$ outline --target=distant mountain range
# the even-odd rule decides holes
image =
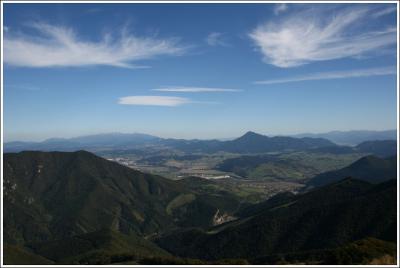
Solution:
[[[322,138],[327,139],[337,144],[342,145],[348,145],[353,146],[361,143],[366,141],[385,140],[397,140],[397,130],[374,131],[362,130],[356,130],[354,131],[334,131],[323,133],[305,133],[294,135],[292,136],[300,138],[304,137],[317,138]]]
[[[335,144],[326,139],[320,138],[298,138],[286,137],[282,136],[270,137],[262,135],[250,131],[238,138],[230,141],[221,142],[218,150],[237,153],[253,153],[272,152],[276,152],[288,150],[303,150],[313,148],[317,148],[336,145]]]
[[[239,138],[224,141],[218,140],[204,140],[166,139],[150,135],[137,133],[130,134],[116,133],[103,134],[84,136],[67,139],[59,138],[48,139],[42,142],[8,142],[4,144],[4,152],[17,152],[25,150],[58,151],[66,151],[87,150],[92,152],[110,150],[125,150],[152,147],[162,147],[171,148],[187,152],[196,152],[211,153],[219,151],[223,151],[235,153],[261,153],[294,150],[327,150],[341,152],[349,151],[352,148],[339,146],[336,144],[349,145],[353,146],[368,141],[397,140],[395,130],[388,131],[357,131],[341,132],[337,131],[320,134],[301,134],[290,137],[288,136],[278,136],[270,137],[249,131]],[[365,143],[364,148],[369,146]]]
[[[6,264],[103,264],[118,263],[141,264],[187,264],[234,263],[273,264],[280,263],[282,259],[276,259],[276,254],[295,262],[296,256],[303,258],[305,263],[342,263],[348,260],[350,264],[368,262],[376,258],[395,255],[396,227],[396,180],[391,180],[378,184],[352,179],[341,180],[303,194],[281,194],[264,202],[253,205],[246,203],[226,191],[210,189],[211,185],[207,180],[194,178],[175,181],[133,170],[84,151],[72,152],[36,152],[29,151],[20,153],[4,153],[4,243]],[[377,160],[369,158],[356,165],[368,171],[376,165]],[[381,173],[374,173],[378,183]]]
[[[5,143],[4,148],[5,152],[17,152],[25,150],[56,151],[73,151],[86,149],[101,150],[124,148],[128,149],[132,147],[143,146],[149,143],[155,143],[163,139],[151,135],[136,133],[131,134],[117,133],[110,133],[104,134],[82,136],[68,139],[62,138],[53,138],[45,140],[42,142],[22,142],[18,141]]]
[[[304,138],[282,137],[270,137],[251,132],[247,132],[246,134],[236,139],[230,141],[206,140],[164,139],[144,134],[107,134],[86,136],[68,139],[51,139],[40,142],[11,142],[3,144],[5,152],[17,152],[25,150],[58,151],[64,151],[87,150],[93,151],[108,150],[142,148],[148,146],[158,146],[167,147],[187,152],[202,152],[209,153],[221,151],[240,153],[257,153],[278,151],[291,150],[303,150],[328,146],[334,146],[335,144],[325,139],[319,138]]]
[[[360,153],[371,154],[382,157],[387,157],[392,156],[397,154],[397,140],[375,140],[373,141],[369,141],[363,142],[353,147],[349,146],[333,146],[321,147],[308,150],[310,152],[328,153],[333,154],[339,154]]]

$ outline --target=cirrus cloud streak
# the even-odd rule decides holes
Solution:
[[[143,66],[135,64],[136,62],[157,57],[158,56],[171,55],[175,56],[183,54],[187,49],[179,44],[177,39],[161,39],[154,37],[140,37],[130,34],[124,27],[121,31],[121,35],[116,38],[111,34],[105,34],[101,40],[97,41],[89,41],[81,39],[72,29],[65,27],[52,25],[44,23],[34,23],[29,26],[37,33],[34,35],[7,33],[4,37],[4,62],[10,65],[20,67],[70,67],[100,65],[129,68],[143,68]]]
[[[224,34],[219,32],[211,32],[207,37],[205,41],[210,46],[229,46],[229,45],[224,39]]]
[[[200,87],[193,87],[177,86],[173,86],[171,87],[165,87],[153,89],[153,91],[166,92],[182,92],[193,93],[220,92],[239,92],[243,90],[237,89],[220,88]]]
[[[263,61],[278,67],[285,68],[300,66],[306,64],[317,61],[322,61],[346,58],[357,58],[361,56],[371,55],[388,48],[396,44],[396,29],[395,24],[378,28],[368,23],[370,17],[374,15],[382,16],[391,12],[391,10],[385,9],[377,9],[370,6],[364,6],[362,7],[353,7],[337,9],[332,9],[321,7],[315,7],[303,10],[293,12],[283,17],[278,21],[270,21],[260,25],[250,32],[249,36],[260,51],[263,56]]]
[[[354,70],[341,71],[329,72],[324,72],[316,73],[308,75],[292,77],[280,79],[274,79],[259,81],[254,82],[254,84],[261,84],[265,85],[272,84],[278,84],[298,82],[305,81],[322,80],[337,79],[356,78],[361,77],[378,76],[389,75],[396,75],[396,67],[384,67],[380,68],[374,68]]]
[[[187,104],[192,102],[191,100],[187,98],[168,96],[125,96],[127,97],[122,97],[120,98],[118,103],[124,105],[132,105],[153,106],[166,106],[173,107],[182,105]]]

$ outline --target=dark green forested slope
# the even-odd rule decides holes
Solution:
[[[20,246],[5,244],[3,246],[3,253],[4,258],[3,260],[4,264],[8,265],[13,264],[26,265],[30,265],[34,264],[39,265],[45,265],[54,264],[54,262],[41,256],[34,253],[29,249]]]
[[[282,265],[286,264],[303,264],[326,265],[336,264],[339,265],[349,265],[353,264],[366,265],[370,265],[395,264],[397,251],[396,247],[396,243],[381,240],[374,238],[369,237],[352,242],[336,248],[302,251],[284,254],[278,254],[257,258],[251,261],[254,264],[278,264]]]
[[[157,257],[168,257],[172,255],[163,250],[153,243],[140,236],[134,234],[126,235],[119,232],[107,229],[98,230],[98,231],[70,237],[62,239],[51,241],[40,242],[28,244],[28,246],[33,252],[59,264],[103,264],[127,261],[136,261],[142,258]]]
[[[389,157],[393,156],[397,154],[397,141],[395,140],[373,140],[371,141],[366,141],[359,144],[355,147],[357,151],[362,152],[364,152],[382,157]]]
[[[374,156],[370,155],[362,158],[345,168],[320,174],[311,179],[307,184],[310,186],[316,187],[329,184],[347,177],[351,177],[359,179],[373,183],[378,183],[386,180],[393,179],[397,177],[397,157],[393,156],[388,158],[381,158]]]
[[[20,243],[63,238],[73,235],[91,232],[104,228],[108,228],[128,234],[133,232],[138,234],[149,235],[181,225],[188,225],[192,216],[201,217],[201,213],[205,211],[210,215],[201,219],[202,224],[193,222],[194,225],[209,225],[212,217],[218,209],[225,211],[234,211],[240,202],[227,192],[219,192],[210,194],[198,191],[182,182],[171,181],[159,176],[142,173],[106,160],[84,151],[80,151],[75,153],[45,152],[24,152],[16,154],[5,154],[4,160],[5,190],[5,224],[7,242]],[[184,214],[191,205],[190,215]],[[195,211],[197,206],[202,211]]]
[[[95,232],[88,233],[57,240],[29,243],[23,249],[21,246],[7,245],[5,253],[5,263],[8,264],[99,264],[108,264],[117,262],[132,261],[137,261],[143,258],[170,257],[171,255],[153,243],[135,234],[126,235],[119,232],[107,229],[103,229]]]
[[[224,192],[207,193],[197,191],[181,182],[171,181],[162,177],[143,173],[106,160],[84,151],[72,153],[60,152],[27,152],[4,154],[4,239],[5,243],[23,248],[34,249],[36,253],[57,262],[75,259],[68,255],[54,257],[53,247],[57,253],[66,254],[63,250],[64,246],[55,247],[54,243],[67,246],[73,241],[79,255],[95,249],[87,246],[78,236],[82,235],[95,234],[100,230],[109,230],[113,235],[108,236],[110,241],[122,240],[116,233],[128,237],[138,249],[146,240],[144,239],[175,228],[196,226],[201,227],[213,226],[216,212],[233,214],[240,203],[234,196]],[[153,249],[149,251],[163,251],[152,244]],[[114,254],[111,248],[106,248],[107,253]],[[53,245],[52,247],[38,245]]]
[[[229,258],[245,258],[250,259],[272,254],[302,251],[316,249],[334,248],[369,236],[389,241],[396,241],[396,182],[392,180],[375,186],[359,180],[347,179],[296,197],[282,198],[282,203],[276,202],[270,206],[264,203],[265,209],[255,210],[255,214],[207,231],[196,229],[172,233],[158,239],[157,243],[171,253],[184,257],[214,259]]]
[[[103,159],[83,151],[73,153],[58,153],[24,152],[17,154],[5,154],[4,159],[5,202],[4,209],[5,219],[4,224],[6,240],[15,243],[22,243],[31,241],[52,240],[94,231],[105,228],[110,228],[127,234],[132,232],[137,233],[147,234],[173,226],[173,221],[167,215],[165,209],[169,201],[184,191],[179,185],[160,177],[142,173]]]
[[[71,153],[51,152],[28,152],[4,154],[4,259],[7,264],[108,264],[113,263],[136,264],[212,264],[277,263],[283,259],[289,262],[346,263],[389,262],[393,256],[393,243],[396,238],[396,180],[374,185],[364,181],[348,179],[325,186],[300,195],[284,193],[256,205],[243,204],[236,195],[217,187],[212,187],[212,183],[198,178],[189,178],[179,181],[171,181],[158,176],[143,173],[106,160],[84,151]],[[352,256],[350,261],[345,255]],[[225,220],[232,221],[221,224]]]

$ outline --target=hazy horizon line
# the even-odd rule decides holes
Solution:
[[[397,128],[393,128],[389,129],[378,130],[368,129],[363,129],[341,130],[335,130],[316,132],[298,132],[291,134],[282,134],[284,133],[276,134],[269,134],[262,132],[257,131],[249,130],[243,132],[239,135],[228,137],[198,138],[194,137],[186,138],[180,138],[168,136],[152,134],[141,132],[100,132],[92,134],[85,134],[74,136],[67,137],[51,136],[46,138],[38,139],[37,140],[33,139],[29,140],[30,139],[8,140],[8,142],[4,136],[3,138],[3,144],[7,143],[16,142],[30,142],[39,143],[44,142],[48,140],[55,139],[63,139],[68,140],[76,138],[91,136],[116,134],[129,135],[135,134],[153,136],[158,138],[167,139],[172,139],[195,140],[225,140],[234,139],[242,136],[249,132],[253,132],[262,135],[271,137],[284,136],[290,137],[302,135],[315,135],[331,133],[336,132],[376,132],[397,131]]]

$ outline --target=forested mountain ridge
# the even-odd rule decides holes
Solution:
[[[125,234],[149,235],[187,224],[191,217],[200,217],[199,224],[211,225],[214,214],[218,209],[222,212],[234,210],[239,203],[233,196],[228,199],[231,203],[227,204],[223,200],[228,197],[225,193],[219,193],[209,197],[204,193],[198,193],[179,182],[169,180],[159,176],[143,173],[96,156],[83,150],[72,153],[50,152],[32,152],[12,153],[4,155],[4,177],[5,211],[6,219],[4,223],[5,233],[5,241],[17,244],[58,239],[109,228]],[[190,216],[185,213],[188,205],[194,206],[190,212]],[[196,208],[209,212],[202,217],[201,211]]]
[[[334,182],[346,177],[351,177],[356,178],[373,183],[377,183],[385,181],[385,180],[394,179],[397,177],[397,157],[393,156],[388,158],[381,158],[374,156],[370,155],[362,158],[350,165],[342,169],[323,173],[316,176],[307,182],[307,185],[315,187],[326,185]]]
[[[369,262],[386,254],[393,255],[393,243],[396,238],[396,180],[391,180],[378,184],[352,179],[345,179],[301,194],[283,193],[258,204],[245,203],[231,192],[219,189],[206,179],[186,178],[179,181],[172,181],[159,176],[143,173],[107,160],[85,151],[69,153],[63,152],[29,152],[5,153],[4,158],[4,236],[6,264],[98,264],[126,263],[135,264],[164,264],[279,263],[276,254],[294,264],[296,258],[310,264],[317,259],[319,264],[334,259],[338,264],[350,252],[367,257],[360,259],[344,259],[350,263]]]
[[[275,201],[270,207],[267,200],[262,209],[255,209],[254,213],[219,227],[215,227],[206,231],[195,229],[172,233],[156,240],[160,246],[177,255],[183,257],[214,259],[228,258],[234,256],[241,258],[259,258],[265,255],[277,254],[338,247],[350,242],[370,236],[389,241],[396,241],[396,181],[392,180],[378,185],[374,185],[358,180],[346,179],[295,197],[283,198],[281,203]]]

